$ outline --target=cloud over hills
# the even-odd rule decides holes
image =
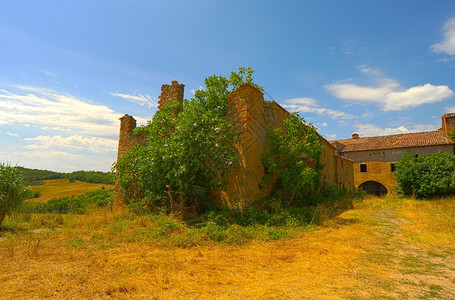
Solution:
[[[85,169],[109,170],[116,156],[120,114],[105,105],[100,105],[74,96],[43,88],[27,86],[16,86],[10,90],[0,89],[0,126],[8,136],[20,139],[21,143],[17,145],[14,151],[4,152],[0,149],[0,156],[5,160],[15,163],[24,164],[29,167],[38,167],[44,163],[52,170],[67,171]]]

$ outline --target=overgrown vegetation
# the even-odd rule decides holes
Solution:
[[[168,103],[159,111],[155,115],[152,121],[146,127],[138,128],[137,132],[148,131],[148,144],[144,146],[137,146],[119,160],[116,166],[122,194],[128,205],[133,209],[146,207],[150,209],[161,209],[168,212],[172,210],[176,213],[182,214],[189,209],[200,213],[204,211],[210,202],[210,192],[216,188],[221,187],[231,168],[237,163],[238,153],[234,146],[237,137],[230,123],[223,118],[227,115],[228,97],[230,91],[245,82],[252,83],[252,75],[254,71],[250,68],[240,68],[238,73],[232,72],[229,78],[214,75],[209,77],[205,80],[205,89],[197,91],[194,98],[181,103]]]
[[[237,137],[231,125],[225,118],[228,112],[228,97],[231,91],[246,82],[262,90],[253,80],[252,75],[254,71],[250,68],[240,68],[238,72],[232,72],[229,78],[214,75],[205,79],[205,89],[196,91],[194,98],[181,103],[167,103],[155,115],[153,119],[147,126],[136,129],[136,134],[147,132],[148,144],[136,146],[119,160],[116,166],[122,195],[130,208],[136,211],[149,210],[156,210],[184,215],[187,211],[202,213],[207,210],[211,202],[211,191],[217,188],[223,188],[224,181],[232,168],[239,163],[237,150],[234,146]],[[308,203],[313,194],[321,195],[321,166],[320,157],[322,152],[321,137],[312,124],[307,124],[298,114],[294,113],[284,121],[284,128],[277,128],[268,138],[268,148],[262,160],[268,173],[264,179],[264,184],[269,184],[274,181],[278,191],[289,193],[292,204],[297,206]]]
[[[60,213],[65,214],[69,213],[80,214],[86,213],[89,208],[102,207],[109,206],[112,202],[113,190],[102,189],[93,191],[80,195],[69,197],[52,198],[46,202],[25,202],[19,209],[20,212],[25,213]]]
[[[405,154],[398,162],[396,166],[396,178],[398,182],[401,193],[405,195],[415,195],[422,198],[426,198],[449,195],[455,193],[455,155],[447,152],[440,152],[419,156]]]
[[[284,127],[276,128],[268,137],[267,149],[263,156],[263,164],[267,171],[265,181],[276,180],[276,188],[291,193],[290,198],[291,202],[302,204],[311,194],[320,192],[321,176],[321,171],[323,167],[321,163],[320,158],[322,152],[321,137],[317,132],[315,127],[311,124],[306,124],[305,120],[296,113],[294,113],[284,120]]]
[[[95,231],[85,233],[90,236],[95,232],[99,232],[99,228],[107,227],[108,234],[102,237],[78,239],[78,245],[92,246],[113,247],[120,243],[142,242],[155,245],[161,245],[171,247],[188,247],[217,244],[230,245],[242,245],[257,241],[282,240],[295,238],[307,231],[311,230],[351,208],[355,194],[331,189],[330,193],[321,198],[319,205],[302,207],[290,206],[276,199],[258,202],[243,210],[237,210],[226,207],[210,207],[202,214],[190,220],[183,221],[175,215],[158,212],[144,211],[139,215],[129,210],[115,213],[111,211],[110,205],[113,195],[112,191],[102,189],[73,197],[54,198],[46,202],[26,202],[14,212],[5,224],[10,231],[15,231],[24,226],[24,221],[30,229],[42,228],[47,226],[51,229],[79,226],[73,222],[77,215],[82,215],[78,222],[90,224],[90,228]],[[109,221],[104,220],[108,214],[110,216]]]
[[[1,225],[6,215],[21,204],[24,200],[31,196],[31,192],[29,188],[24,184],[23,178],[21,172],[17,167],[13,167],[6,163],[0,163],[0,225]]]

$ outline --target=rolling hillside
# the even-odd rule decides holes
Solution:
[[[78,181],[70,182],[70,179],[53,179],[49,180],[44,180],[44,185],[30,186],[34,194],[38,192],[42,194],[37,198],[30,199],[27,201],[37,201],[44,202],[50,199],[54,198],[65,197],[69,197],[79,195],[88,192],[101,189],[103,187],[106,189],[113,189],[115,185],[108,184],[86,183],[87,182]]]

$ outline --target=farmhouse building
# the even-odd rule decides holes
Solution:
[[[240,208],[244,207],[256,200],[270,195],[273,190],[273,182],[264,187],[263,182],[265,170],[262,164],[262,156],[265,150],[267,134],[276,128],[283,126],[283,121],[291,114],[274,101],[265,101],[262,92],[250,84],[244,84],[230,94],[228,102],[228,114],[227,118],[232,124],[239,137],[236,147],[239,154],[239,165],[232,170],[226,181],[226,189],[213,191],[217,204]],[[329,183],[335,184],[340,188],[352,189],[354,187],[353,162],[350,158],[339,155],[336,147],[322,137],[321,142],[324,150],[320,160],[324,165],[322,172],[323,180]],[[131,133],[136,126],[136,122],[133,117],[126,115],[121,119],[118,153],[118,158],[125,154],[136,144],[146,142],[146,136],[136,136]],[[184,85],[172,80],[172,85],[163,85],[159,103],[161,108],[164,103],[178,101],[183,102]]]
[[[350,158],[354,164],[354,183],[356,187],[360,187],[370,193],[377,194],[393,193],[394,188],[397,184],[394,173],[395,169],[395,163],[406,153],[413,155],[423,155],[440,151],[454,153],[454,142],[447,137],[452,131],[455,126],[455,113],[442,115],[442,128],[434,131],[401,134],[384,136],[370,137],[361,137],[356,133],[353,134],[351,139],[344,139],[330,142],[337,148],[338,154],[343,157]]]

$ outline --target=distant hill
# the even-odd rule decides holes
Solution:
[[[31,185],[37,185],[42,184],[42,180],[57,179],[63,179],[67,178],[71,181],[77,180],[89,183],[114,184],[115,182],[115,176],[112,172],[89,171],[77,171],[69,173],[63,173],[46,170],[32,169],[21,167],[16,167],[22,171],[24,178],[27,183]]]

